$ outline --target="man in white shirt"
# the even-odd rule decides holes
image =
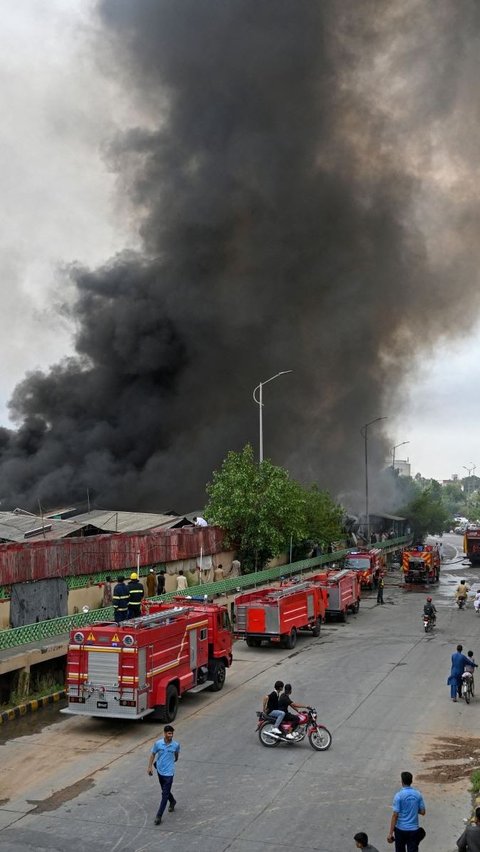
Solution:
[[[188,584],[187,579],[184,574],[182,570],[180,570],[177,577],[176,584],[176,590],[179,591],[183,591],[187,589],[188,588]]]
[[[193,518],[196,527],[204,527],[208,526],[208,525],[207,521],[201,516],[197,516]]]

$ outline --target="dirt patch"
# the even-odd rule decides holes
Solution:
[[[79,795],[91,789],[95,784],[92,778],[83,779],[76,783],[53,794],[48,798],[42,801],[31,800],[27,800],[29,804],[34,804],[38,806],[29,814],[36,814],[50,812],[55,810],[63,804],[75,798]]]
[[[461,780],[469,779],[471,774],[475,769],[480,768],[480,738],[468,737],[439,737],[433,743],[427,752],[422,756],[422,763],[430,765],[420,774],[415,777],[419,780],[435,784],[453,784]]]

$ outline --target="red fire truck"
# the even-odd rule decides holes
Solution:
[[[351,570],[357,571],[359,576],[361,587],[364,588],[372,589],[374,585],[374,578],[385,572],[386,568],[385,554],[381,549],[377,548],[366,549],[351,551],[345,559],[345,568]]]
[[[298,631],[304,629],[310,629],[314,637],[319,635],[326,608],[327,598],[325,591],[319,586],[310,582],[300,582],[298,583],[287,583],[279,588],[265,588],[239,595],[235,598],[235,637],[244,638],[249,647],[259,647],[263,641],[281,644],[285,647],[291,649],[295,647]]]
[[[417,545],[404,549],[402,557],[402,568],[404,575],[405,583],[434,583],[439,581],[441,561],[438,547],[434,545]]]
[[[359,612],[361,593],[361,584],[358,572],[346,569],[338,571],[330,570],[313,576],[310,579],[325,589],[328,595],[328,603],[326,611],[326,615],[330,617],[338,617],[345,621],[347,613],[351,612],[355,614]]]
[[[464,551],[471,564],[475,564],[480,562],[480,526],[475,525],[468,525],[464,535]]]
[[[127,719],[138,719],[151,714],[160,721],[172,721],[176,716],[180,696],[187,691],[195,693],[207,688],[213,691],[221,690],[225,682],[226,669],[232,663],[232,634],[227,608],[216,604],[179,599],[169,603],[151,603],[148,614],[116,624],[111,622],[95,623],[71,630],[67,661],[68,707],[61,712],[80,715]]]

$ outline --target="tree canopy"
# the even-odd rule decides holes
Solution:
[[[343,511],[328,494],[315,488],[306,489],[290,478],[286,469],[274,465],[267,459],[260,464],[256,463],[251,445],[247,445],[241,452],[229,452],[220,469],[213,473],[212,482],[207,485],[208,503],[204,513],[209,521],[224,528],[229,543],[238,550],[244,570],[261,569],[270,558],[280,555],[291,545],[296,545],[305,540],[329,542],[341,535],[341,522]]]
[[[415,540],[423,541],[428,534],[439,535],[451,526],[451,516],[442,499],[442,489],[438,482],[433,481],[425,487],[400,511],[409,519]]]

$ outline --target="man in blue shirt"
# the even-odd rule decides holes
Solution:
[[[163,739],[158,739],[153,746],[150,755],[147,773],[152,777],[154,763],[156,768],[162,792],[162,796],[155,820],[154,821],[155,825],[161,824],[163,814],[168,802],[169,806],[168,811],[173,812],[175,808],[176,802],[171,791],[175,772],[175,764],[178,760],[180,749],[180,744],[173,739],[174,728],[170,725],[164,726],[164,735]]]
[[[412,787],[413,777],[410,772],[401,772],[402,789],[395,794],[392,807],[393,811],[390,827],[390,831],[387,840],[390,844],[395,842],[395,852],[418,852],[418,845],[426,834],[419,826],[418,815],[425,815],[425,804],[421,793]]]
[[[456,652],[452,654],[451,661],[451,672],[447,682],[450,686],[451,690],[451,698],[455,703],[457,700],[457,693],[461,698],[461,690],[462,676],[466,666],[470,666],[471,664],[469,658],[462,653],[463,647],[460,643],[457,647]]]

